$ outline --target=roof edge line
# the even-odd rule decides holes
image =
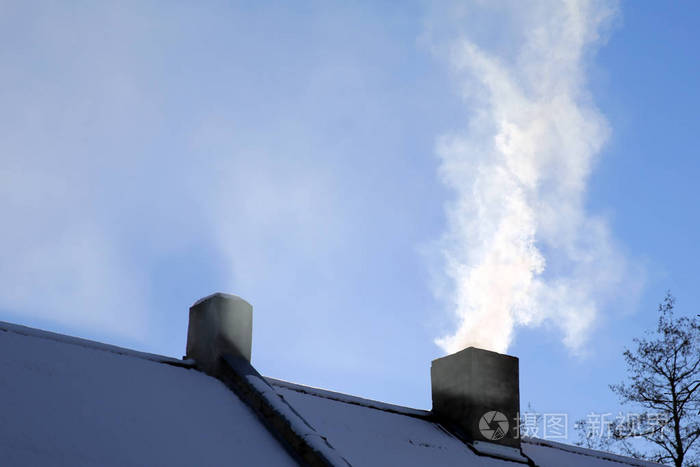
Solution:
[[[174,358],[130,349],[87,339],[56,333],[16,324],[0,321],[0,331],[8,332],[29,337],[33,337],[86,348],[122,355],[185,368],[194,368],[194,361],[190,360],[181,360]]]
[[[529,444],[555,449],[578,455],[586,456],[636,467],[663,466],[665,464],[660,464],[650,461],[624,456],[609,452],[562,443],[530,437],[522,437],[522,442]]]

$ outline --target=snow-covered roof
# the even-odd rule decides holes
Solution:
[[[353,465],[372,466],[395,465],[424,465],[494,467],[518,466],[523,464],[480,455],[433,420],[430,412],[412,409],[268,378],[273,387],[313,426],[327,437],[329,442]],[[649,467],[659,465],[652,463],[578,447],[532,438],[523,438],[522,452],[539,467],[621,467],[626,466]]]
[[[297,465],[294,461],[245,404],[221,382],[194,369],[190,369],[180,361],[0,322],[0,464],[4,466],[188,466],[255,465]]]
[[[251,410],[226,384],[195,369],[194,362],[159,356],[0,322],[0,451],[3,465],[101,465],[105,466],[156,465],[296,465],[293,448],[281,441],[273,423]],[[431,413],[267,378],[271,390],[258,386],[258,391],[267,391],[284,406],[280,410],[299,415],[306,438],[320,435],[332,454],[353,466],[422,465],[501,467],[526,465],[484,455],[452,434],[436,421]],[[612,467],[657,465],[609,454],[537,439],[523,439],[522,451],[535,465],[545,467],[571,466]]]

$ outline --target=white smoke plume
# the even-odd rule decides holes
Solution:
[[[457,317],[457,330],[435,341],[448,353],[471,345],[505,353],[513,339],[515,327],[550,323],[562,330],[564,345],[577,352],[596,320],[606,296],[619,285],[625,273],[625,261],[612,242],[605,220],[585,212],[586,185],[598,153],[609,135],[608,125],[586,90],[587,61],[615,11],[614,3],[586,0],[544,1],[477,4],[478,14],[494,15],[502,26],[512,28],[509,46],[504,47],[503,40],[489,50],[467,33],[451,44],[449,59],[461,83],[470,118],[465,132],[442,137],[438,145],[441,178],[457,195],[447,208],[448,229],[441,242],[446,275],[450,282],[449,305]],[[466,22],[475,17],[466,6],[461,11]]]

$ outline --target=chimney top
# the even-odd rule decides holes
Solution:
[[[252,306],[240,297],[234,295],[218,292],[203,298],[195,302],[190,308],[186,353],[186,357],[194,359],[198,368],[214,376],[218,371],[221,356],[232,353],[241,356],[250,362],[252,343]]]

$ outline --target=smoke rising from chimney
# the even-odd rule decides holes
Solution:
[[[500,3],[481,5],[505,27],[515,28],[512,47],[504,47],[502,42],[490,50],[479,44],[479,30],[450,43],[449,60],[461,85],[470,116],[465,132],[440,137],[437,151],[441,161],[439,171],[442,180],[456,195],[447,207],[447,230],[440,242],[444,276],[450,284],[446,298],[458,321],[455,331],[435,341],[447,352],[455,352],[470,345],[505,353],[513,339],[515,327],[550,323],[561,330],[565,346],[578,351],[599,314],[603,302],[625,277],[626,262],[613,243],[604,219],[585,213],[586,185],[596,158],[608,136],[609,127],[586,89],[586,62],[592,49],[601,42],[600,32],[614,15],[615,7],[608,2],[573,0],[509,3],[508,18]]]

